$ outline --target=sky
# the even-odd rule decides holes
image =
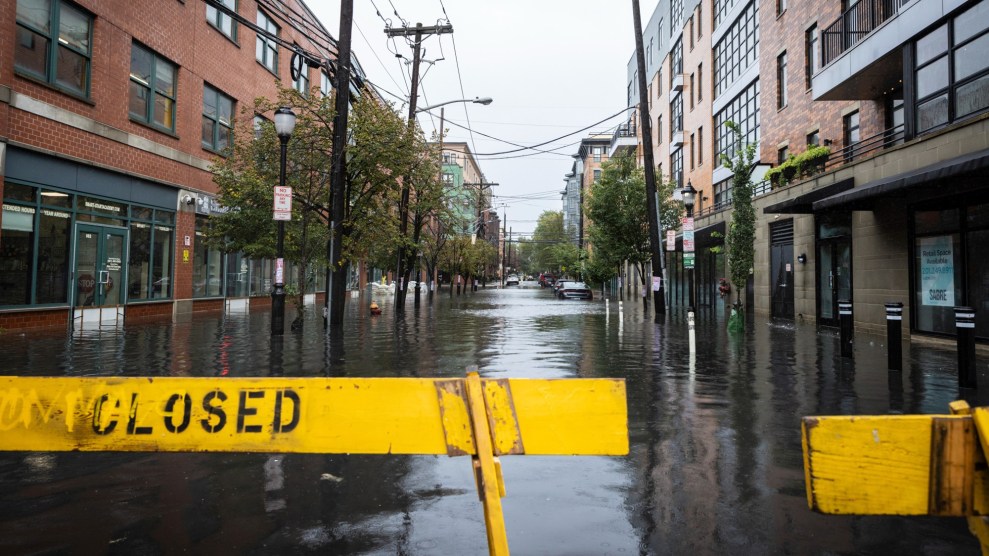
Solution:
[[[488,106],[460,103],[447,105],[444,141],[469,143],[488,182],[499,183],[492,188],[499,214],[504,213],[515,238],[531,234],[542,211],[560,211],[564,175],[570,171],[581,138],[593,131],[612,131],[621,120],[620,116],[539,148],[546,150],[563,147],[554,154],[536,153],[530,150],[500,155],[480,156],[519,148],[478,134],[484,134],[529,147],[588,127],[626,108],[627,64],[635,49],[631,2],[591,0],[355,0],[352,48],[371,82],[386,91],[382,95],[406,116],[411,72],[412,47],[401,38],[388,39],[384,32],[386,26],[436,25],[447,17],[455,32],[423,40],[423,59],[436,62],[421,64],[418,108],[462,98],[490,97],[495,101]],[[335,38],[339,38],[339,1],[307,0],[307,4]],[[421,113],[418,121],[429,138],[439,126],[439,109],[433,118]],[[453,124],[472,128],[476,133],[471,134]],[[643,1],[643,10],[653,6]]]

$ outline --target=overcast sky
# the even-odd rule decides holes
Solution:
[[[384,17],[394,27],[417,24],[434,25],[446,15],[455,33],[424,40],[424,60],[442,60],[421,66],[419,107],[462,98],[493,97],[492,105],[450,104],[445,109],[448,130],[445,141],[466,141],[476,153],[495,153],[518,148],[459,128],[452,124],[469,125],[478,132],[526,146],[535,145],[594,124],[623,109],[626,101],[626,67],[635,47],[631,2],[591,0],[500,0],[492,3],[473,0],[356,0],[352,47],[370,80],[387,91],[408,99],[412,65],[395,57],[395,51],[411,61],[413,49],[402,39],[386,39]],[[497,159],[493,156],[477,156],[486,179],[501,184],[493,188],[496,205],[507,204],[507,220],[516,235],[533,232],[538,216],[545,210],[561,211],[560,192],[564,187],[563,176],[570,171],[577,145],[571,145],[551,154],[540,153],[522,158]],[[339,36],[339,1],[307,0],[308,4],[335,38]],[[418,120],[429,138],[438,126],[438,108],[434,120],[423,114]],[[574,143],[588,134],[587,130],[540,148],[551,149]],[[618,116],[589,130],[613,130],[620,120]],[[409,107],[385,92],[385,98],[400,104],[403,116]],[[534,151],[524,151],[499,156],[516,156]],[[653,5],[643,2],[644,11]]]

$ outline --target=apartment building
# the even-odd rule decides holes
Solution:
[[[613,136],[609,133],[593,132],[581,140],[570,171],[565,177],[566,188],[561,192],[561,198],[564,209],[563,214],[564,231],[571,237],[575,245],[583,248],[586,243],[586,220],[583,210],[583,200],[590,190],[593,184],[600,179],[602,171],[601,164],[609,159],[609,149]]]
[[[218,2],[143,0],[0,0],[0,154],[0,190],[3,202],[0,229],[0,329],[13,330],[154,317],[186,318],[196,311],[222,310],[229,298],[259,296],[253,301],[265,305],[271,285],[273,262],[252,260],[208,248],[202,239],[211,215],[226,210],[217,203],[210,165],[228,149],[235,126],[269,125],[271,114],[244,116],[240,110],[261,96],[275,99],[278,82],[308,94],[330,94],[329,62],[335,55],[329,34],[301,0],[223,0]],[[322,65],[304,63],[295,50],[307,52]]]
[[[478,163],[468,144],[464,142],[443,142],[442,178],[448,207],[453,213],[461,234],[477,234],[483,222],[482,213],[486,208],[490,208],[490,193]]]
[[[970,306],[976,309],[976,336],[989,339],[989,269],[977,253],[989,230],[989,189],[985,184],[989,154],[989,60],[978,53],[989,41],[989,1],[863,0],[853,3],[800,0],[713,0],[686,6],[678,19],[676,2],[659,2],[656,13],[670,13],[675,27],[653,84],[670,65],[684,78],[684,87],[668,89],[650,111],[653,118],[678,120],[679,109],[685,105],[682,147],[656,145],[657,162],[698,188],[698,305],[718,310],[712,279],[724,269],[718,249],[704,251],[705,243],[717,248],[718,234],[704,240],[706,230],[721,231],[730,217],[731,195],[729,176],[717,161],[721,154],[733,154],[724,121],[739,123],[747,142],[758,144],[756,258],[747,297],[756,314],[835,327],[838,299],[851,301],[856,329],[880,332],[885,328],[885,303],[903,302],[905,334],[954,335],[953,306]],[[698,20],[701,41],[709,34],[711,61],[689,56],[690,33],[697,44]],[[697,144],[691,170],[691,133]],[[710,117],[697,106],[710,101]],[[693,67],[711,63],[712,74]]]

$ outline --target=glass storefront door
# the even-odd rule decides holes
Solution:
[[[842,300],[851,300],[851,247],[849,238],[842,237],[818,241],[817,259],[818,283],[818,324],[825,326],[838,326],[837,301]]]
[[[127,230],[118,228],[86,224],[79,224],[76,232],[74,306],[79,307],[104,307],[124,304],[124,264]]]

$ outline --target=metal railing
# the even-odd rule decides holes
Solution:
[[[637,125],[633,122],[629,122],[624,124],[619,125],[613,135],[613,141],[622,138],[626,138],[630,137],[635,138],[637,135]]]
[[[822,32],[822,61],[825,66],[857,43],[883,23],[898,13],[901,7],[911,0],[860,0],[845,11],[838,19]]]

